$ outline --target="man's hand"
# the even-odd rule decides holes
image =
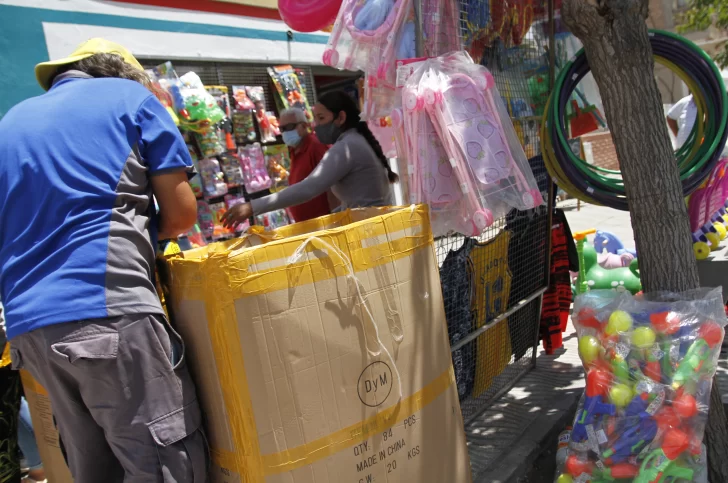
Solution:
[[[222,216],[221,220],[225,228],[230,229],[234,229],[239,224],[252,217],[253,215],[252,207],[250,203],[240,203],[233,206]]]

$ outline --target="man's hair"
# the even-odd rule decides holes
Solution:
[[[280,114],[280,119],[285,115],[293,115],[297,123],[307,123],[308,121],[305,114],[303,110],[299,108],[294,107],[283,110]]]
[[[98,53],[89,57],[67,65],[60,67],[54,77],[66,72],[73,70],[80,71],[97,78],[121,78],[136,81],[148,88],[151,86],[150,79],[144,71],[138,69],[124,61],[120,55],[112,53]]]

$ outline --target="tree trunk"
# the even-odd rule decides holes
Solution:
[[[583,43],[592,73],[599,88],[623,176],[639,258],[640,276],[645,291],[683,291],[699,287],[697,265],[693,250],[687,209],[665,120],[661,97],[654,75],[654,61],[646,23],[648,12],[648,0],[598,0],[596,5],[583,0],[563,0],[562,17],[569,28]],[[711,482],[728,483],[728,425],[717,386],[714,381],[709,421],[706,431],[706,440],[709,444],[709,461]]]

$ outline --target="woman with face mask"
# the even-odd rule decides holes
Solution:
[[[329,190],[341,201],[340,209],[376,206],[388,206],[394,203],[390,185],[398,181],[398,175],[392,171],[380,145],[365,122],[359,120],[360,112],[355,101],[344,91],[333,91],[323,95],[313,108],[316,136],[320,142],[332,146],[316,168],[302,181],[274,194],[231,207],[221,219],[226,227],[232,227],[253,216],[301,204]]]

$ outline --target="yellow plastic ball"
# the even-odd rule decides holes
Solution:
[[[713,232],[709,232],[705,234],[705,235],[710,245],[710,250],[713,251],[718,250],[720,243],[720,237],[717,233]]]
[[[701,241],[694,243],[693,248],[694,253],[697,260],[706,260],[710,252],[710,246],[704,242]]]
[[[595,337],[591,336],[584,336],[579,339],[578,346],[578,351],[580,356],[582,360],[585,364],[589,364],[595,361],[599,356],[601,348],[599,342]]]
[[[728,231],[723,223],[719,222],[714,222],[713,226],[717,232],[721,240],[724,240],[728,234]]]
[[[633,397],[632,389],[628,385],[624,384],[616,384],[609,390],[609,397],[611,402],[616,406],[620,408],[626,407],[630,402]]]
[[[571,475],[564,473],[559,476],[556,482],[557,483],[573,483],[573,478]]]
[[[632,317],[626,312],[619,310],[615,310],[610,316],[607,324],[605,328],[605,333],[610,336],[623,332],[628,332],[632,327]]]
[[[637,347],[641,349],[646,349],[652,347],[655,341],[656,337],[655,332],[651,328],[647,327],[640,327],[635,329],[632,335],[632,344]]]

